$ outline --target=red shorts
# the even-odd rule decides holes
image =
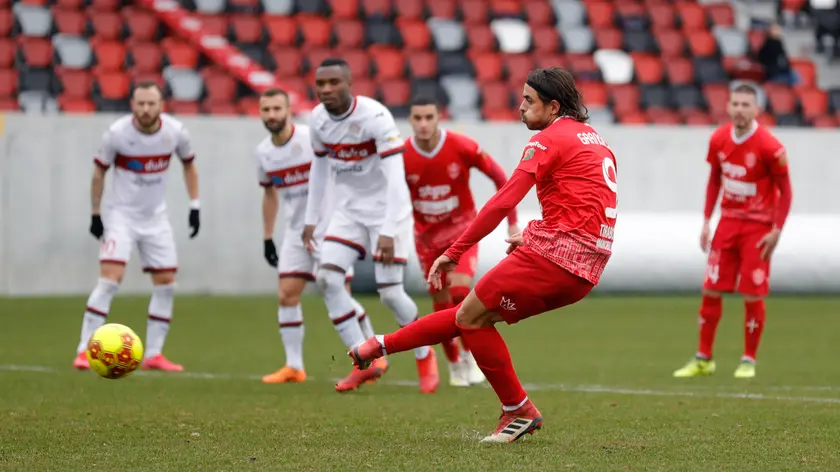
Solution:
[[[593,288],[594,284],[567,271],[525,246],[520,246],[480,279],[474,289],[476,295],[488,310],[499,313],[507,324],[513,324],[529,317],[575,303],[584,298]]]
[[[723,218],[718,224],[712,241],[703,285],[705,289],[722,292],[733,292],[737,286],[737,290],[740,294],[761,296],[769,294],[770,261],[761,259],[761,250],[756,245],[773,227],[768,223],[730,218]]]
[[[453,272],[457,274],[465,275],[473,279],[476,272],[478,253],[478,246],[477,244],[463,254]],[[428,272],[435,260],[445,252],[446,248],[440,249],[432,249],[420,244],[416,244],[416,249],[420,265],[424,275],[424,278],[428,276]],[[441,279],[443,288],[447,286],[446,273],[443,273]],[[435,289],[429,286],[429,293],[436,293]]]

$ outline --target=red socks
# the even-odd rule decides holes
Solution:
[[[470,288],[463,286],[455,286],[448,288],[452,299],[453,304],[457,306],[459,304],[465,299],[470,292]]]
[[[745,314],[744,337],[745,341],[744,358],[754,362],[764,326],[765,322],[766,313],[764,300],[759,300],[745,302]]]
[[[711,359],[714,340],[717,327],[722,315],[722,299],[719,297],[711,297],[703,295],[699,314],[700,320],[699,346],[698,347],[697,356],[707,359]]]
[[[462,339],[471,346],[473,355],[478,365],[499,398],[503,406],[510,407],[520,406],[528,396],[521,385],[515,372],[507,346],[500,334],[495,327],[488,327],[476,329],[464,328],[460,328]]]
[[[455,363],[460,361],[460,349],[454,338],[442,341],[441,345],[449,363]],[[434,313],[452,308],[455,306],[450,302],[433,302],[433,307]]]
[[[457,309],[455,307],[427,315],[391,334],[384,336],[384,347],[387,354],[392,354],[413,349],[418,347],[435,345],[458,336],[459,332],[455,322]]]

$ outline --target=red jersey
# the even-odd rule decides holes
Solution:
[[[776,222],[780,226],[784,221],[784,217],[780,213],[780,207],[786,206],[781,200],[781,193],[778,180],[787,180],[788,171],[786,150],[770,131],[755,122],[750,132],[739,138],[735,138],[733,125],[729,124],[719,127],[711,137],[707,156],[707,160],[712,167],[712,179],[719,175],[723,194],[721,201],[722,217],[742,219],[769,223]],[[710,217],[719,191],[715,189],[714,196],[707,197],[706,218]]]
[[[576,275],[597,284],[610,256],[617,213],[617,169],[615,156],[604,140],[590,125],[566,118],[560,118],[532,138],[526,146],[517,169],[533,174],[536,179],[537,195],[542,211],[542,220],[532,220],[523,232],[524,243],[539,254]]]
[[[469,137],[453,132],[441,129],[439,142],[431,152],[426,152],[416,146],[412,137],[407,139],[403,156],[406,178],[410,191],[414,212],[415,240],[427,247],[445,249],[469,226],[476,216],[476,206],[469,186],[470,168],[476,168],[493,180],[497,188],[501,188],[507,180],[504,170]],[[516,213],[514,209],[508,216],[510,224],[516,224]]]

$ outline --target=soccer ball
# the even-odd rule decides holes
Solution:
[[[102,377],[109,379],[119,379],[127,376],[140,366],[143,354],[143,345],[138,335],[130,328],[120,324],[110,323],[102,326],[95,331],[88,343],[86,354],[92,370]]]

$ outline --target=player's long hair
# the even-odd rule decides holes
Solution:
[[[588,121],[588,111],[583,102],[583,96],[576,86],[573,76],[567,70],[558,67],[536,69],[529,73],[526,83],[534,89],[542,101],[547,103],[553,100],[560,104],[560,116],[568,116],[580,122]]]

